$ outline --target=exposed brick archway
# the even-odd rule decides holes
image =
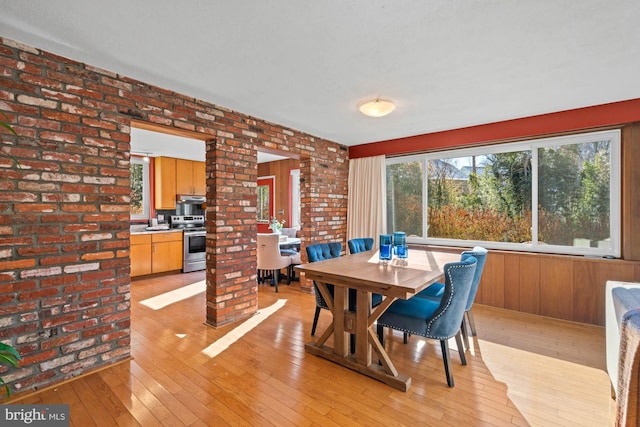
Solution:
[[[213,238],[207,252],[207,323],[217,326],[249,316],[257,307],[255,276],[255,204],[256,152],[258,147],[292,152],[301,158],[303,241],[345,240],[346,228],[348,154],[345,146],[110,72],[70,60],[5,39],[0,39],[0,64],[4,70],[0,85],[0,108],[19,135],[17,139],[3,133],[0,147],[7,156],[0,157],[0,298],[2,302],[0,338],[10,341],[23,355],[22,368],[2,377],[19,391],[49,385],[128,357],[130,353],[129,164],[131,124],[159,125],[172,132],[196,134],[207,142],[208,232]]]

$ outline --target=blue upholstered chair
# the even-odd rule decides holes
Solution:
[[[465,254],[474,256],[477,260],[477,265],[468,299],[466,304],[465,313],[473,336],[477,336],[473,315],[471,310],[475,299],[488,253],[487,249],[477,246],[470,251],[461,252],[463,257]],[[439,300],[442,296],[444,291],[444,284],[436,282],[428,287],[424,290],[416,295],[416,297],[435,299]],[[462,333],[466,347],[469,348],[468,336],[465,318],[463,316]]]
[[[306,248],[309,262],[313,262],[333,258],[340,256],[342,244],[337,241],[332,243],[321,243],[307,246]],[[312,326],[311,335],[315,334],[321,308],[322,309],[328,309],[326,302],[320,293],[314,280],[314,288],[316,300],[316,307]],[[349,301],[349,311],[355,311],[356,293],[354,289],[349,289],[348,297]],[[372,294],[372,306],[377,306],[382,300],[382,296],[378,294]],[[350,343],[350,349],[351,353],[355,353],[355,337],[351,334]],[[334,289],[332,284],[327,284],[328,291],[333,297]]]
[[[374,240],[373,238],[355,238],[348,241],[348,245],[350,253],[351,254],[367,251],[371,250],[373,248]]]
[[[462,364],[467,365],[460,331],[467,300],[470,292],[477,263],[476,257],[464,254],[460,262],[449,263],[444,266],[445,281],[442,298],[438,301],[430,298],[411,298],[407,300],[396,300],[381,316],[378,320],[378,334],[382,344],[384,339],[384,327],[388,327],[408,333],[440,341],[445,371],[449,388],[454,386],[453,376],[450,367],[450,359],[448,343],[448,339],[455,336]]]
[[[309,262],[314,262],[339,257],[342,249],[342,242],[331,242],[329,243],[319,243],[306,246],[306,249]],[[319,291],[315,282],[313,284],[315,293],[316,303],[316,307],[312,326],[311,335],[314,335],[316,329],[319,316],[321,309],[328,309],[328,307],[325,300]],[[333,285],[326,284],[330,294],[333,295],[334,289]]]
[[[347,241],[350,253],[353,254],[371,250],[373,249],[374,239],[372,238],[355,238]],[[372,307],[379,305],[382,300],[382,295],[380,294],[372,293]]]

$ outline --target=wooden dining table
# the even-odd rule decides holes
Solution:
[[[305,349],[308,353],[322,357],[385,383],[402,391],[407,391],[411,384],[411,377],[398,372],[379,340],[374,327],[376,321],[397,298],[408,299],[443,277],[443,264],[459,260],[459,254],[418,249],[411,248],[407,260],[395,258],[386,264],[379,261],[377,251],[369,251],[300,265],[295,268],[304,273],[306,278],[314,281],[325,300],[332,314],[332,321],[323,333],[305,345]],[[356,312],[349,311],[349,289],[354,289],[356,296]],[[382,294],[384,298],[378,306],[371,308],[372,293]],[[355,335],[355,353],[350,353],[349,338],[350,334]],[[326,284],[334,284],[334,294],[332,298]],[[373,352],[377,357],[376,363],[372,363]],[[333,335],[332,346],[327,343]]]

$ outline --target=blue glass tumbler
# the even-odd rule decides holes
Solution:
[[[379,250],[379,259],[382,261],[390,261],[392,258],[392,236],[387,234],[381,234],[379,238],[380,247]]]
[[[393,236],[394,254],[398,255],[398,254],[397,250],[398,246],[402,246],[406,245],[406,233],[404,232],[394,232]]]
[[[406,245],[400,245],[393,247],[396,249],[396,253],[399,259],[404,259],[408,258],[408,246]]]

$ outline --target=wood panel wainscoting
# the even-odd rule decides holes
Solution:
[[[259,310],[255,318],[217,328],[205,326],[205,271],[138,279],[131,284],[131,359],[35,393],[14,394],[11,404],[70,404],[70,426],[242,426],[275,425],[308,426],[396,426],[413,425],[444,426],[608,426],[614,412],[605,367],[605,328],[475,304],[474,311],[478,334],[467,353],[468,366],[462,366],[455,351],[451,354],[456,386],[449,389],[444,378],[439,342],[413,336],[404,345],[401,332],[387,331],[386,346],[399,370],[412,373],[412,388],[406,393],[304,351],[304,345],[309,339],[315,304],[314,296],[301,292],[297,285],[281,286],[278,295],[271,286],[258,285]],[[330,323],[330,315],[323,310],[318,325],[321,330]],[[224,342],[215,354],[207,350]],[[493,263],[503,258],[495,255]]]
[[[630,281],[640,281],[640,262],[615,259],[592,258],[575,256],[523,253],[490,250],[475,303],[595,325],[604,326],[605,286],[607,280]]]

